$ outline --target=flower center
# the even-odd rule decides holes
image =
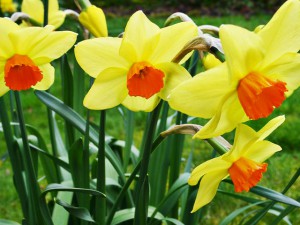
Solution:
[[[237,90],[239,99],[244,110],[247,115],[250,119],[257,119],[266,117],[270,115],[273,111],[275,107],[279,107],[285,99],[284,92],[287,92],[286,83],[281,81],[274,81],[265,77],[260,74],[256,72],[250,72],[247,76],[240,80]]]
[[[164,74],[162,71],[155,68],[149,63],[147,62],[137,62],[139,63],[134,63],[131,67],[127,75],[127,86],[129,93],[130,96],[139,96],[148,99],[152,96],[157,93],[163,88],[164,84],[163,77],[164,79]]]
[[[232,180],[234,184],[235,190],[235,192],[249,191],[250,188],[254,186],[259,182],[262,177],[262,173],[266,172],[267,168],[267,163],[258,163],[249,159],[242,157],[241,158],[234,162],[228,171]]]
[[[11,90],[15,90],[19,91],[22,90],[26,90],[30,88],[36,84],[38,82],[42,80],[43,76],[41,71],[28,56],[15,54],[15,55],[6,61],[5,68],[4,67],[5,74],[4,78],[6,86],[10,88]]]

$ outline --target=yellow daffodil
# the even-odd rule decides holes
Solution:
[[[41,90],[46,90],[51,86],[54,80],[54,69],[50,64],[51,61],[61,56],[72,47],[76,40],[76,34],[68,31],[59,31],[55,32],[53,26],[49,25],[43,28],[39,27],[32,27],[22,28],[7,18],[0,18],[0,97],[10,90],[26,90],[30,88]]]
[[[28,14],[31,20],[32,20],[36,23],[41,25],[42,26],[44,22],[44,10],[43,1],[41,0],[23,0],[21,7],[21,11],[24,13]],[[58,0],[49,0],[48,13],[48,23],[49,25],[53,25],[56,29],[62,25],[65,19],[65,14],[64,12],[59,10],[59,7]],[[32,25],[25,22],[24,21],[23,25]]]
[[[211,202],[215,195],[220,182],[230,175],[231,179],[233,182],[235,191],[238,192],[247,191],[258,183],[262,177],[262,173],[267,170],[267,163],[262,163],[267,159],[272,156],[275,152],[280,151],[281,147],[264,139],[270,134],[279,126],[284,122],[284,116],[279,116],[270,121],[258,132],[243,124],[238,124],[234,144],[230,150],[221,156],[214,158],[203,163],[196,167],[192,172],[188,182],[192,186],[197,185],[200,180],[199,188],[192,211],[193,213],[203,206]]]
[[[242,28],[231,25],[223,25],[220,29],[220,37],[224,50],[226,58],[226,62],[216,67],[198,75],[174,89],[170,96],[169,101],[170,105],[175,109],[190,115],[205,118],[212,118],[196,136],[203,139],[217,136],[234,129],[239,123],[244,122],[250,119],[257,119],[269,116],[275,108],[280,106],[283,101],[300,85],[300,78],[299,74],[300,64],[300,55],[296,53],[300,50],[300,1],[296,0],[289,0],[280,8],[269,22],[259,31],[255,33]]]
[[[83,41],[75,47],[75,56],[80,66],[91,76],[95,78],[95,82],[85,97],[84,104],[87,108],[100,110],[114,107],[121,104],[134,111],[152,111],[161,99],[166,99],[169,94],[170,90],[183,81],[190,78],[189,73],[181,66],[172,62],[172,60],[188,41],[197,36],[197,28],[193,23],[187,22],[180,23],[161,29],[147,18],[142,11],[138,11],[130,17],[125,30],[123,38],[102,37]]]
[[[213,68],[221,64],[221,61],[214,56],[213,54],[209,53],[207,55],[203,57],[202,61],[203,65],[206,70]]]
[[[12,13],[16,11],[16,9],[17,5],[11,0],[1,0],[0,3],[0,11],[4,13]]]
[[[97,7],[93,5],[90,5],[80,13],[79,18],[80,23],[86,28],[96,37],[107,37],[108,35],[107,27],[106,22],[105,14],[104,14],[102,9]]]

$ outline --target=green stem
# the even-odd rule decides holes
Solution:
[[[37,225],[41,222],[37,219],[40,218],[39,208],[39,201],[38,197],[40,194],[40,190],[39,186],[37,182],[37,177],[34,170],[32,158],[28,140],[27,137],[24,118],[19,94],[16,90],[15,95],[17,113],[19,120],[20,130],[23,144],[23,148],[20,148],[22,152],[21,152],[23,156],[23,161],[25,168],[25,173],[28,184],[29,207],[29,212],[31,215],[30,220],[29,218],[30,223],[28,224]]]
[[[148,175],[147,175],[150,158],[152,146],[153,136],[154,136],[157,123],[162,103],[162,100],[151,114],[150,113],[150,118],[145,134],[147,138],[146,137],[145,143],[143,147],[143,155],[141,163],[143,166],[141,167],[139,179],[137,183],[136,189],[136,201],[134,223],[136,225],[146,225],[147,223],[147,217],[148,205],[149,195],[147,191],[148,189]]]
[[[77,1],[82,9],[80,10],[83,10],[87,8],[87,7],[91,5],[90,1],[88,0],[77,0]]]
[[[206,140],[214,149],[215,150],[221,155],[222,155],[228,151],[228,149],[227,149],[223,146],[217,141],[213,138],[208,138],[210,139],[206,139]]]
[[[106,186],[105,179],[105,126],[106,114],[105,110],[104,110],[100,112],[100,123],[99,134],[98,153],[97,174],[97,190],[105,195],[106,193],[106,189],[105,184]],[[105,224],[106,208],[106,198],[97,198],[96,201],[96,222],[100,225],[101,225]]]
[[[123,186],[114,203],[111,209],[106,221],[106,225],[110,225],[114,216],[116,211],[120,204],[127,191],[127,190],[136,176],[140,168],[141,164],[141,159],[137,164],[133,171],[129,177],[126,182]],[[161,142],[166,138],[160,135],[159,135],[153,143],[152,146],[151,153],[154,152],[161,143]]]
[[[44,10],[44,19],[43,17],[44,21],[44,25],[45,27],[48,23],[48,19],[49,15],[48,17],[49,12],[48,14],[49,10],[49,1],[47,0],[43,0]]]
[[[28,206],[27,208],[28,199],[26,194],[26,190],[22,174],[23,168],[22,170],[22,165],[19,154],[14,146],[14,137],[13,137],[10,125],[10,121],[7,112],[6,106],[4,101],[4,97],[0,97],[0,119],[2,124],[3,130],[4,135],[8,151],[9,156],[13,171],[14,182],[19,198],[21,202],[22,210],[24,214],[25,218],[28,218]]]
[[[127,112],[127,117],[125,122],[126,136],[124,154],[124,161],[123,165],[124,171],[126,171],[130,158],[131,149],[133,141],[134,125],[134,113],[128,109]]]
[[[183,146],[185,135],[175,134],[172,138],[172,143],[171,141],[172,146],[172,150],[170,160],[170,164],[169,181],[168,183],[170,187],[178,178],[180,173],[180,171],[181,161],[183,149],[184,145]],[[178,125],[183,124],[187,122],[187,116],[179,112],[177,112],[176,121],[176,125]],[[173,208],[171,214],[172,218],[177,218],[178,216],[178,202]]]

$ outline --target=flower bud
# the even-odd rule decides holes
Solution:
[[[102,9],[97,7],[93,5],[90,5],[80,13],[79,18],[80,23],[94,35],[92,36],[99,37],[107,37],[108,35],[107,27],[106,23],[106,19]]]

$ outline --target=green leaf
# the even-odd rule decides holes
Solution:
[[[49,184],[43,192],[42,191],[41,198],[44,198],[45,196],[48,192],[59,191],[63,191],[79,193],[84,193],[94,195],[100,197],[104,197],[106,196],[102,193],[96,190],[91,189],[77,188],[70,187],[60,184]]]
[[[177,179],[169,190],[165,197],[164,197],[151,216],[151,221],[149,222],[152,222],[152,220],[156,214],[157,212],[161,212],[165,215],[167,215],[175,204],[179,201],[178,200],[182,194],[188,187],[187,181],[189,177],[190,174],[188,173],[184,173]]]
[[[176,219],[172,218],[165,217],[163,220],[163,221],[167,221],[172,223],[176,225],[184,225],[182,222]]]
[[[259,201],[261,202],[257,202],[240,208],[236,210],[231,213],[221,221],[220,225],[227,225],[231,223],[236,217],[245,211],[254,206],[265,203],[265,201]]]
[[[279,192],[260,186],[256,186],[252,188],[251,187],[250,192],[254,193],[258,195],[274,201],[284,203],[290,205],[297,206],[295,207],[300,207],[300,202],[297,201]],[[228,183],[233,184],[231,180],[225,179],[224,182]]]
[[[58,159],[51,154],[50,154],[45,141],[40,133],[36,128],[32,126],[27,124],[26,127],[29,132],[37,138],[38,142],[38,149],[33,149],[31,145],[30,146],[32,150],[37,150],[37,151],[41,150],[41,151],[46,154],[40,154],[40,158],[43,168],[43,170],[46,176],[48,184],[49,183],[55,183],[59,181],[58,179],[58,175],[57,173],[58,169],[57,165],[62,166],[60,163],[60,162],[55,162],[56,159]],[[48,161],[49,157],[53,160],[52,161]],[[65,166],[67,165],[65,164],[64,164]],[[61,160],[59,159],[61,161],[63,160]]]
[[[256,194],[267,198],[272,200],[290,205],[298,207],[300,207],[300,203],[297,201],[280,193],[270,189],[260,186],[256,186],[252,188],[251,187],[250,191]]]
[[[56,199],[56,203],[63,207],[64,207],[65,211],[66,210],[72,215],[82,220],[95,223],[95,222],[91,216],[89,212],[86,208],[79,207],[75,207],[69,204],[58,199]]]
[[[52,216],[52,220],[54,225],[68,225],[69,219],[70,214],[61,206],[59,204],[55,204],[53,209]],[[71,204],[73,197],[74,193],[70,192],[58,192],[56,198],[68,203]],[[67,181],[63,182],[65,183],[69,182]]]
[[[63,102],[70,107],[73,108],[73,78],[69,63],[68,64],[68,59],[66,54],[61,57],[61,62],[60,60],[61,66],[62,86],[62,90]],[[75,140],[75,132],[72,125],[69,121],[65,120],[65,127],[66,141],[66,145],[68,149]]]
[[[45,156],[49,159],[51,159],[54,163],[68,171],[70,171],[70,165],[64,161],[50,154],[34,145],[30,144],[30,148],[35,151],[39,153],[40,153]]]
[[[20,224],[14,221],[2,219],[0,219],[0,225],[20,225]]]
[[[86,121],[76,112],[66,105],[61,101],[52,95],[46,92],[39,91],[35,91],[35,93],[40,100],[45,104],[52,110],[56,112],[65,119],[69,121],[71,123],[83,134],[85,133],[86,127]],[[125,182],[125,178],[122,164],[115,154],[107,144],[105,146],[105,150],[106,156],[110,161],[115,168],[123,182]],[[96,145],[98,146],[98,135],[96,131],[90,125],[89,130],[89,137],[92,142]]]
[[[168,173],[163,171],[168,171],[169,167],[170,157],[170,153],[173,149],[170,148],[170,140],[169,138],[160,145],[156,151],[152,153],[151,158],[149,165],[149,180],[151,188],[150,205],[157,205],[161,200],[164,196],[167,189],[168,177]],[[167,122],[169,118],[168,115],[169,110],[169,106],[167,102],[164,102],[163,105],[159,123],[159,127],[157,129],[157,133],[161,133],[163,131],[167,130]]]
[[[116,225],[126,221],[134,219],[135,209],[136,208],[132,208],[128,209],[125,209],[117,211],[111,223],[111,225]],[[155,210],[155,208],[151,206],[149,206],[148,209],[148,216],[149,218],[151,214],[152,215]],[[161,220],[165,219],[163,215],[159,213],[157,213],[154,219]]]
[[[158,208],[163,214],[167,215],[168,213],[171,209],[176,203],[182,194],[188,187],[188,186],[187,182],[190,175],[189,173],[183,173],[185,174],[181,174],[180,176],[174,183],[171,187],[166,195],[163,199]]]

